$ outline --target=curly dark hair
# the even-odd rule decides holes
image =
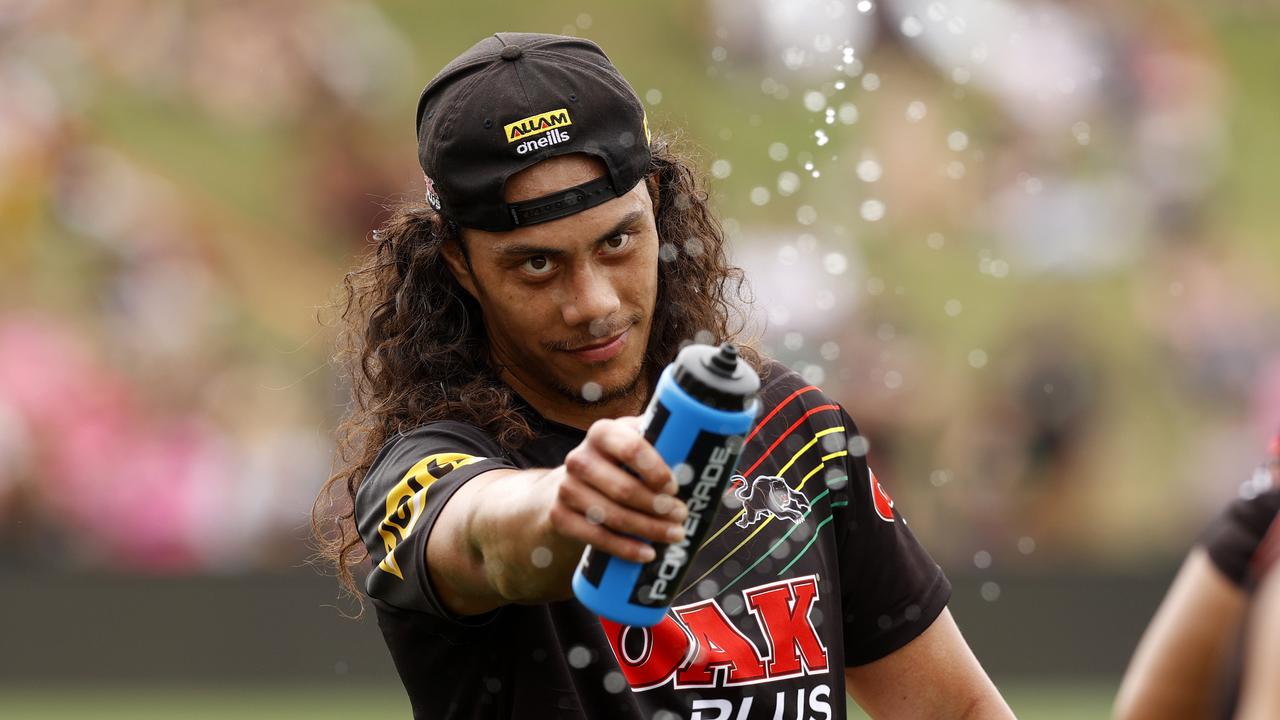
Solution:
[[[429,422],[448,418],[464,421],[489,431],[504,448],[513,449],[532,437],[533,430],[490,361],[480,306],[457,282],[446,265],[442,245],[458,240],[458,231],[425,203],[411,202],[392,207],[392,215],[372,236],[372,248],[359,267],[346,274],[337,308],[338,339],[335,360],[353,395],[348,413],[337,429],[336,470],[323,486],[312,508],[311,527],[319,560],[335,567],[340,584],[359,599],[351,568],[367,556],[355,524],[354,498],[381,446],[398,434]],[[708,195],[689,158],[674,151],[668,139],[655,137],[647,175],[654,198],[656,227],[661,244],[656,305],[641,379],[651,387],[682,345],[704,330],[714,343],[737,339],[746,322],[739,310],[750,302],[742,270],[728,263],[723,229],[708,207]],[[758,367],[761,359],[750,345],[741,347],[744,359]]]

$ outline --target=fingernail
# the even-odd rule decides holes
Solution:
[[[673,496],[666,494],[658,494],[653,501],[653,508],[655,513],[660,514],[666,514],[672,511],[675,507],[676,500]]]
[[[671,542],[678,542],[684,539],[685,535],[685,529],[680,525],[668,527],[667,534],[668,540]]]
[[[682,521],[689,516],[688,506],[682,502],[678,502],[676,505],[668,514],[671,518],[677,521]]]
[[[647,563],[655,559],[656,555],[655,551],[652,547],[646,546],[640,551],[641,558],[641,562]]]

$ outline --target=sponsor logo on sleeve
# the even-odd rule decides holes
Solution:
[[[894,522],[894,502],[890,496],[885,491],[879,482],[873,471],[869,471],[869,481],[871,493],[875,510],[878,516],[883,520],[890,523]]]
[[[410,534],[422,512],[427,491],[434,482],[442,478],[454,469],[480,461],[484,458],[458,453],[441,453],[426,457],[417,462],[390,491],[386,498],[386,514],[378,529],[387,554],[378,564],[377,568],[402,580],[404,576],[394,555],[394,550]]]

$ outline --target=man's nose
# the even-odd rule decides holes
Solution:
[[[562,304],[562,315],[566,325],[573,326],[589,324],[594,332],[598,327],[601,332],[607,331],[607,322],[602,322],[620,310],[620,300],[608,273],[597,267],[588,266],[575,269],[567,296]]]

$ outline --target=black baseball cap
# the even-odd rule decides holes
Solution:
[[[596,43],[580,38],[544,34],[503,32],[485,38],[449,63],[423,90],[417,107],[417,133],[420,164],[426,176],[428,202],[446,218],[460,226],[498,232],[564,217],[626,194],[645,176],[650,162],[649,135],[644,109],[635,92]],[[582,152],[602,160],[607,172],[596,180],[534,199],[508,204],[503,195],[508,177],[549,157]]]

